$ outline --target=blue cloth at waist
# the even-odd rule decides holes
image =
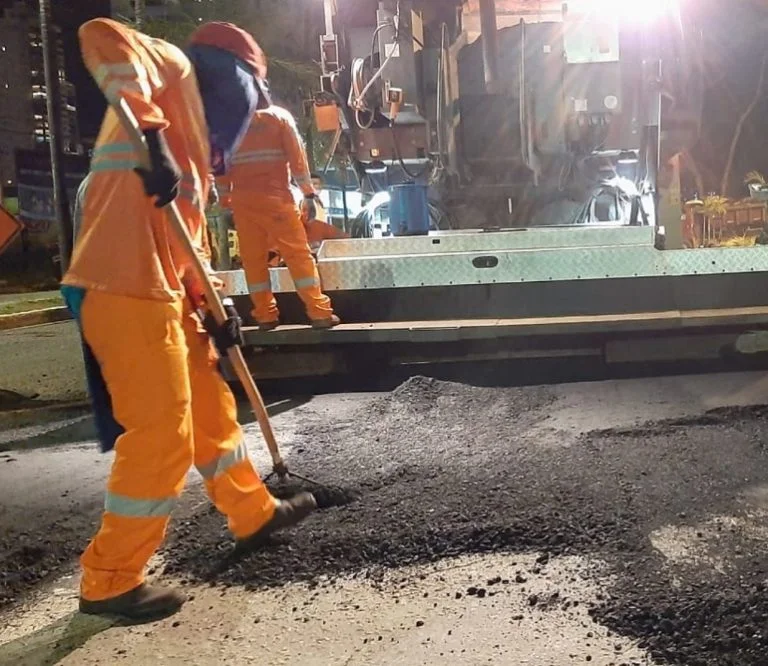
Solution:
[[[124,433],[124,429],[117,421],[114,416],[111,398],[99,364],[91,348],[84,337],[81,318],[83,304],[87,296],[87,290],[67,285],[62,285],[61,292],[64,300],[73,317],[76,321],[80,332],[86,377],[90,399],[94,412],[94,419],[99,439],[101,451],[106,453],[114,448],[117,438]]]

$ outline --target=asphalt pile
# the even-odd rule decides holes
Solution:
[[[87,536],[97,523],[99,515],[89,511],[90,526],[86,519],[75,516],[40,524],[20,525],[0,535],[0,609],[16,602],[27,592],[40,583],[69,570],[87,543]],[[0,464],[4,461],[0,457]]]
[[[627,639],[639,641],[659,663],[691,666],[714,664],[749,666],[768,663],[768,592],[764,585],[768,554],[752,533],[726,526],[718,540],[722,565],[714,568],[707,562],[671,563],[652,545],[651,534],[663,527],[690,528],[718,516],[748,516],[742,493],[768,483],[766,408],[719,410],[697,418],[643,424],[631,429],[599,431],[577,436],[547,429],[546,419],[558,406],[549,388],[478,388],[415,377],[356,416],[353,424],[310,426],[302,436],[309,444],[289,462],[309,476],[356,489],[360,499],[348,505],[321,511],[299,528],[275,538],[273,545],[239,560],[231,557],[231,541],[222,518],[208,509],[176,524],[168,544],[166,571],[187,580],[255,588],[302,580],[314,585],[331,585],[338,576],[361,576],[376,584],[386,570],[470,553],[539,551],[545,563],[561,555],[588,555],[606,563],[608,574],[605,595],[591,610],[593,618]],[[490,584],[455,594],[479,596]],[[559,599],[535,600],[531,604],[558,605]]]

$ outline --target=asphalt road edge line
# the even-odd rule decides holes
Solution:
[[[59,306],[55,307],[4,315],[0,315],[0,331],[4,331],[65,321],[71,319],[71,314],[66,306]]]

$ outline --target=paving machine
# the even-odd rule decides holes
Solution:
[[[762,285],[768,265],[768,247],[682,249],[679,153],[698,139],[702,102],[701,44],[694,3],[683,0],[569,0],[324,0],[325,30],[320,40],[321,88],[313,101],[318,128],[333,136],[332,151],[355,170],[362,192],[389,190],[392,237],[325,241],[318,254],[319,274],[345,325],[331,331],[309,330],[287,269],[272,269],[271,279],[286,325],[268,333],[246,330],[254,373],[261,378],[357,371],[362,358],[391,365],[476,359],[589,356],[603,363],[642,362],[716,357],[745,333],[768,323],[768,291]],[[246,312],[248,284],[242,271],[222,272],[229,293]]]

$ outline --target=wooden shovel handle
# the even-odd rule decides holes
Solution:
[[[287,475],[287,469],[280,453],[276,438],[262,397],[248,369],[240,347],[235,345],[228,350],[228,357],[235,372],[246,393],[267,445],[272,460],[274,472],[281,476]],[[196,275],[203,289],[206,302],[216,322],[221,326],[227,318],[227,314],[218,294],[211,281],[208,272],[195,248],[187,226],[183,220],[175,201],[164,207],[172,228],[193,266]],[[150,168],[150,158],[146,142],[134,115],[122,98],[113,108],[127,133],[141,164],[146,167]]]

